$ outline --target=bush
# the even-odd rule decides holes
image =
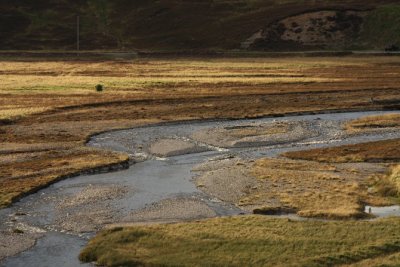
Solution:
[[[97,92],[102,92],[104,90],[104,86],[101,84],[99,84],[95,86]]]
[[[18,234],[24,234],[24,231],[20,229],[13,229],[13,233]]]

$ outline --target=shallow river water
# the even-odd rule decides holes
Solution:
[[[218,216],[236,215],[244,212],[234,206],[211,198],[197,189],[192,180],[194,175],[191,171],[194,166],[217,156],[229,155],[247,159],[268,156],[276,156],[282,152],[340,145],[400,137],[400,132],[390,131],[378,134],[366,134],[344,138],[341,126],[345,121],[372,114],[381,114],[385,112],[358,112],[284,117],[247,120],[215,121],[165,124],[104,133],[93,137],[87,145],[96,147],[129,153],[137,162],[128,169],[110,173],[93,175],[86,175],[64,180],[25,198],[6,209],[0,210],[0,230],[22,229],[27,233],[40,235],[34,246],[23,252],[2,261],[0,265],[9,267],[18,266],[92,266],[88,264],[81,264],[78,259],[79,252],[96,231],[105,225],[120,222],[129,222],[132,213],[150,206],[154,203],[167,199],[192,199],[206,205]],[[199,143],[208,151],[165,158],[161,158],[150,155],[146,149],[155,140],[170,138],[186,140],[193,132],[214,127],[223,127],[262,123],[274,121],[306,121],[311,135],[295,142],[264,146],[245,147],[226,149]],[[92,188],[102,190],[106,188],[116,188],[124,193],[108,198],[102,195],[99,201],[90,202],[90,200],[76,196]],[[366,207],[366,211],[379,216],[400,216],[400,207],[395,206],[384,208]],[[80,220],[76,214],[87,213],[104,208],[106,214],[100,213],[101,220],[94,216]],[[88,224],[89,228],[81,229],[79,225],[80,222]],[[70,203],[78,203],[76,207]]]

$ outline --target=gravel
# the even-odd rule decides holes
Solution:
[[[251,178],[250,169],[251,163],[237,158],[233,158],[231,159],[226,159],[215,161],[214,160],[197,166],[192,170],[198,173],[198,175],[195,179],[196,185],[204,192],[225,202],[236,203],[245,195],[245,191],[250,189],[257,185],[257,181]]]
[[[148,206],[143,209],[133,213],[123,219],[123,222],[155,222],[160,221],[165,222],[178,221],[182,221],[200,219],[208,218],[212,217],[216,217],[217,215],[207,204],[195,198],[177,197],[179,198],[172,198],[166,199]]]
[[[121,198],[130,191],[125,187],[113,185],[109,186],[98,186],[89,185],[78,193],[63,199],[56,205],[56,224],[58,229],[60,230],[77,233],[82,233],[98,231],[105,225],[114,222],[116,219],[116,212],[113,208],[112,201],[119,198]]]
[[[164,157],[169,157],[187,154],[203,152],[208,150],[207,148],[198,146],[195,144],[191,142],[182,140],[174,139],[162,139],[155,142],[150,145],[149,152],[154,155]]]
[[[309,129],[310,127],[309,123],[300,121],[292,122],[284,122],[256,123],[246,125],[223,127],[218,127],[210,128],[194,132],[191,137],[195,140],[217,147],[229,148],[266,146],[289,143],[306,139],[313,136],[313,132]]]
[[[28,233],[22,232],[24,230],[18,229],[21,233],[14,233],[13,230],[7,231],[0,231],[0,260],[1,260],[7,257],[13,256],[26,250],[30,248],[35,245],[36,240],[42,235],[39,233]]]

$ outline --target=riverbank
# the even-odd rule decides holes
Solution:
[[[399,57],[336,58],[317,58],[287,58],[271,59],[267,58],[203,59],[147,59],[108,61],[48,61],[44,60],[24,61],[1,61],[1,109],[0,144],[5,153],[0,153],[0,184],[2,189],[0,206],[4,207],[23,196],[67,175],[96,166],[115,163],[116,157],[99,150],[89,151],[83,147],[88,138],[95,133],[156,123],[175,121],[273,116],[297,113],[343,110],[398,109],[398,76],[394,75],[399,61]],[[103,84],[105,89],[102,93],[94,91],[97,84]]]
[[[400,137],[396,129],[382,128],[378,131],[359,134],[347,133],[345,126],[348,122],[364,116],[376,114],[385,114],[385,112],[363,112],[359,113],[342,113],[227,121],[214,121],[162,124],[108,132],[93,136],[88,145],[93,147],[126,153],[130,155],[130,160],[137,162],[127,170],[117,172],[78,177],[59,182],[15,204],[10,208],[0,212],[4,233],[11,233],[20,239],[11,242],[8,247],[15,249],[13,253],[28,249],[32,239],[47,240],[18,256],[9,258],[5,262],[6,266],[20,266],[32,260],[42,259],[53,264],[61,258],[69,258],[73,264],[77,255],[64,250],[48,252],[52,247],[61,245],[68,238],[74,237],[76,244],[85,244],[93,234],[104,227],[155,223],[160,222],[168,223],[250,213],[260,209],[260,204],[242,202],[247,194],[266,189],[251,173],[256,160],[267,157],[278,157],[282,152],[327,147]],[[170,148],[170,140],[174,145],[176,140],[181,140],[199,147],[208,148],[203,152],[196,150],[178,150],[182,152],[162,159],[152,151],[152,144],[166,144],[166,148]],[[297,211],[292,207],[284,210],[274,203],[277,212],[268,212],[265,208],[265,203],[261,203],[265,214],[279,215],[279,213],[299,221],[299,217],[293,216]],[[226,143],[226,139],[219,139],[219,143],[215,143],[221,130],[226,131],[223,136],[229,139],[246,140],[245,145],[236,146],[234,141],[231,146],[219,147]],[[315,164],[306,168],[312,171],[335,171]],[[207,140],[198,140],[203,133],[216,133]],[[40,235],[33,236],[25,226],[40,230]],[[288,138],[285,143],[278,135],[289,135],[297,138]],[[364,172],[356,173],[352,170],[349,174],[361,177]],[[278,192],[284,192],[281,186],[294,185],[286,182],[277,188],[281,188]],[[27,247],[20,247],[22,237],[26,241]],[[370,169],[371,173],[375,173],[381,167]],[[207,182],[204,177],[218,177]],[[342,184],[336,178],[333,182],[337,185]],[[364,217],[370,217],[367,210]],[[359,215],[363,212],[361,205]]]
[[[36,261],[51,266],[63,259],[63,266],[75,266],[79,263],[76,256],[91,236],[105,225],[190,220],[219,216],[229,216],[253,211],[242,209],[233,202],[224,202],[199,190],[192,181],[192,170],[209,159],[238,158],[248,160],[253,158],[270,157],[288,151],[378,140],[394,137],[390,132],[349,137],[335,136],[335,127],[339,125],[335,120],[324,124],[323,116],[339,116],[346,121],[358,116],[345,113],[308,116],[309,123],[298,122],[298,118],[288,123],[281,116],[289,114],[331,113],[337,111],[354,111],[396,109],[398,105],[398,77],[393,74],[398,64],[398,58],[334,58],[248,59],[160,59],[111,62],[93,61],[56,62],[24,61],[1,61],[1,119],[4,123],[0,127],[0,178],[2,205],[9,207],[0,211],[1,230],[14,249],[0,255],[10,256],[29,247],[36,241],[36,245],[29,250],[5,261],[6,266],[23,266]],[[104,171],[103,167],[109,165],[114,169],[126,168],[129,162],[137,162],[130,169],[119,172],[77,177],[60,181],[96,167]],[[238,119],[269,116],[258,124],[253,120],[242,122]],[[105,85],[105,91],[96,93],[93,86],[99,83]],[[72,250],[52,249],[64,246],[66,241]],[[282,125],[269,127],[273,121],[282,121]],[[134,132],[115,130],[134,127]],[[196,207],[190,212],[186,211],[188,206]],[[31,233],[32,227],[42,234]],[[284,138],[273,134],[287,134]],[[260,146],[269,147],[265,152]],[[91,148],[85,147],[88,140]]]

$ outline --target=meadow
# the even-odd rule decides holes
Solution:
[[[81,253],[80,259],[86,262],[95,261],[99,264],[106,266],[250,266],[334,266],[358,264],[358,266],[398,266],[398,255],[400,250],[399,237],[399,219],[393,218],[371,222],[367,221],[330,222],[318,221],[294,221],[286,219],[273,219],[262,216],[241,216],[230,218],[220,218],[194,222],[162,225],[139,226],[128,228],[116,228],[100,232]]]
[[[188,59],[172,58],[142,58],[134,60],[98,60],[54,58],[3,58],[0,63],[0,207],[4,208],[23,197],[62,179],[101,170],[127,168],[129,155],[86,147],[87,140],[96,133],[156,123],[191,120],[250,118],[291,114],[315,114],[323,112],[399,109],[399,87],[400,57],[292,57],[288,58],[195,58]],[[362,221],[293,221],[286,219],[270,219],[260,216],[240,216],[231,218],[218,218],[206,221],[105,230],[92,240],[80,256],[83,261],[95,261],[106,266],[137,265],[237,265],[245,264],[284,266],[293,265],[314,266],[364,263],[374,265],[377,261],[394,265],[398,264],[399,252],[398,219],[385,219],[372,222]],[[337,179],[337,163],[378,161],[394,168],[390,175],[392,181],[398,183],[398,139],[372,144],[288,153],[284,161],[263,159],[254,163],[253,173],[261,182],[270,181],[283,182],[277,177],[284,173],[288,181],[285,193],[291,194],[297,185],[294,178],[302,168],[324,172],[323,178],[332,191],[353,194],[354,198],[347,199],[353,212],[332,218],[357,218],[361,206],[358,199],[366,200],[361,189],[351,186],[352,180],[344,185],[336,184],[346,178]],[[398,116],[382,118],[364,118],[347,125],[349,134],[359,131],[370,131],[377,127],[398,127]],[[294,197],[286,200],[303,209],[305,218],[313,204],[318,204],[319,195],[310,195],[313,203],[308,203]],[[309,179],[303,184],[311,189],[321,177],[319,173],[310,171]],[[343,176],[351,175],[357,180],[354,170],[343,168]],[[308,214],[312,217],[331,217],[318,212]],[[339,200],[328,193],[323,197],[332,202]],[[233,134],[240,136],[259,132],[239,132]],[[104,89],[101,93],[95,89],[100,83]],[[257,199],[250,195],[243,202]],[[273,173],[266,174],[265,170],[273,169]],[[279,132],[286,129],[274,129]]]
[[[300,58],[228,58],[158,59],[116,60],[53,59],[9,58],[0,61],[0,186],[0,206],[6,206],[23,196],[66,176],[77,175],[80,171],[126,161],[126,155],[86,148],[85,143],[90,136],[98,132],[160,122],[218,118],[245,118],[267,116],[281,116],[285,114],[342,110],[357,110],[395,108],[399,101],[398,88],[399,81],[400,59],[396,57],[376,57]],[[106,89],[102,92],[96,92],[95,87],[99,83]]]

